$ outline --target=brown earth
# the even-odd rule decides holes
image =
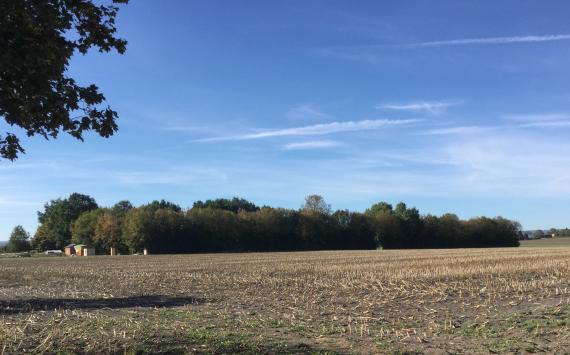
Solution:
[[[0,354],[25,353],[385,353],[518,353],[533,352],[566,353],[570,352],[570,248],[512,248],[490,249],[276,253],[241,254],[0,259]]]

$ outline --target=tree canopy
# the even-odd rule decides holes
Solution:
[[[8,125],[22,129],[29,136],[39,135],[47,139],[57,137],[60,132],[65,132],[82,141],[84,131],[93,131],[106,138],[114,134],[118,128],[116,121],[119,115],[108,106],[102,108],[105,98],[96,85],[81,86],[67,74],[70,58],[77,52],[85,55],[92,46],[103,52],[115,51],[125,53],[127,41],[116,36],[115,19],[119,8],[114,5],[97,5],[91,0],[2,0],[0,4],[0,77],[0,116]],[[25,151],[16,134],[12,132],[0,132],[0,158],[13,160]],[[129,0],[113,0],[112,3],[127,3]]]
[[[331,214],[331,205],[327,204],[325,200],[322,196],[318,195],[309,195],[305,197],[305,202],[302,208],[305,211],[326,214]]]
[[[207,208],[220,209],[230,211],[236,213],[240,210],[243,210],[249,212],[254,212],[260,209],[253,203],[242,198],[235,197],[231,199],[223,199],[223,198],[212,200],[201,201],[197,201],[193,204],[193,208]]]
[[[373,205],[363,213],[344,210],[332,211],[322,196],[308,195],[305,204],[299,210],[268,207],[259,208],[247,200],[240,198],[197,201],[190,210],[184,210],[173,202],[158,200],[136,207],[127,201],[122,201],[109,208],[100,208],[90,195],[73,194],[67,198],[54,200],[46,205],[43,212],[39,213],[40,225],[34,239],[34,246],[39,249],[60,248],[70,242],[89,244],[100,253],[107,253],[112,246],[122,253],[139,252],[146,248],[155,253],[222,252],[364,249],[487,247],[519,246],[520,224],[500,217],[493,218],[481,217],[463,221],[453,214],[445,214],[441,216],[423,215],[415,208],[399,202],[394,209],[389,203],[381,202]]]
[[[67,199],[57,199],[45,204],[43,212],[38,212],[38,220],[40,224],[34,239],[34,247],[42,249],[62,248],[71,241],[73,223],[79,218],[82,213],[97,209],[98,205],[94,199],[87,195],[77,193],[73,193]]]
[[[14,253],[20,252],[27,251],[31,250],[30,235],[21,225],[17,225],[13,230],[10,236],[8,244],[6,246],[6,251],[11,252],[16,252]]]

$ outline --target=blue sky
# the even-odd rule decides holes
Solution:
[[[103,206],[126,198],[136,204],[164,198],[188,207],[197,199],[240,196],[261,204],[298,208],[307,194],[322,194],[335,208],[363,210],[376,201],[405,201],[426,213],[454,212],[464,218],[482,215],[499,215],[518,220],[527,229],[568,226],[570,190],[570,22],[566,19],[570,9],[568,1],[351,1],[208,1],[133,1],[122,8],[118,20],[119,33],[129,41],[126,55],[102,55],[95,52],[74,58],[69,72],[83,84],[96,83],[120,116],[120,132],[108,141],[89,134],[83,144],[65,136],[48,143],[41,138],[23,139],[27,153],[14,163],[0,162],[0,239],[7,239],[11,228],[20,223],[33,233],[36,227],[36,213],[48,200],[78,192],[92,195]]]

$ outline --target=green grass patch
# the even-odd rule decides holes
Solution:
[[[194,313],[186,311],[168,310],[164,310],[159,312],[159,316],[162,317],[172,319],[185,320],[189,320],[196,319],[197,317]]]
[[[253,335],[248,333],[226,332],[216,332],[205,329],[198,329],[190,332],[187,336],[188,340],[205,350],[217,353],[239,353],[254,354],[262,352],[263,348],[268,345],[263,346],[264,345],[257,340],[253,339]],[[268,346],[275,350],[286,350],[282,349],[285,345],[282,343],[273,343]],[[277,349],[273,348],[275,345]]]
[[[515,313],[507,318],[506,323],[509,327],[522,328],[526,329],[529,332],[538,331],[542,329],[570,328],[570,306],[565,306],[563,307],[557,307],[544,310],[538,317],[529,312],[521,313]]]
[[[456,333],[461,336],[475,337],[492,338],[497,336],[497,330],[493,327],[486,324],[479,324],[475,323],[473,324],[469,324],[465,325],[458,329]]]
[[[289,329],[290,331],[298,333],[303,333],[307,331],[307,327],[303,325],[299,324],[294,324],[289,327]]]
[[[491,353],[500,354],[514,351],[517,349],[516,346],[515,342],[509,339],[499,339],[494,341],[489,344],[488,348]]]
[[[570,327],[570,318],[566,318],[564,319],[530,319],[523,322],[522,324],[529,332],[537,330],[541,328],[549,328],[566,327]]]

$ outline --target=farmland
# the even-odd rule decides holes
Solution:
[[[29,258],[0,260],[0,353],[78,352],[261,353],[455,353],[562,352],[570,348],[570,248],[554,247],[526,248],[534,242],[525,242],[521,248],[387,251],[358,251],[228,254],[170,255],[69,258]]]

